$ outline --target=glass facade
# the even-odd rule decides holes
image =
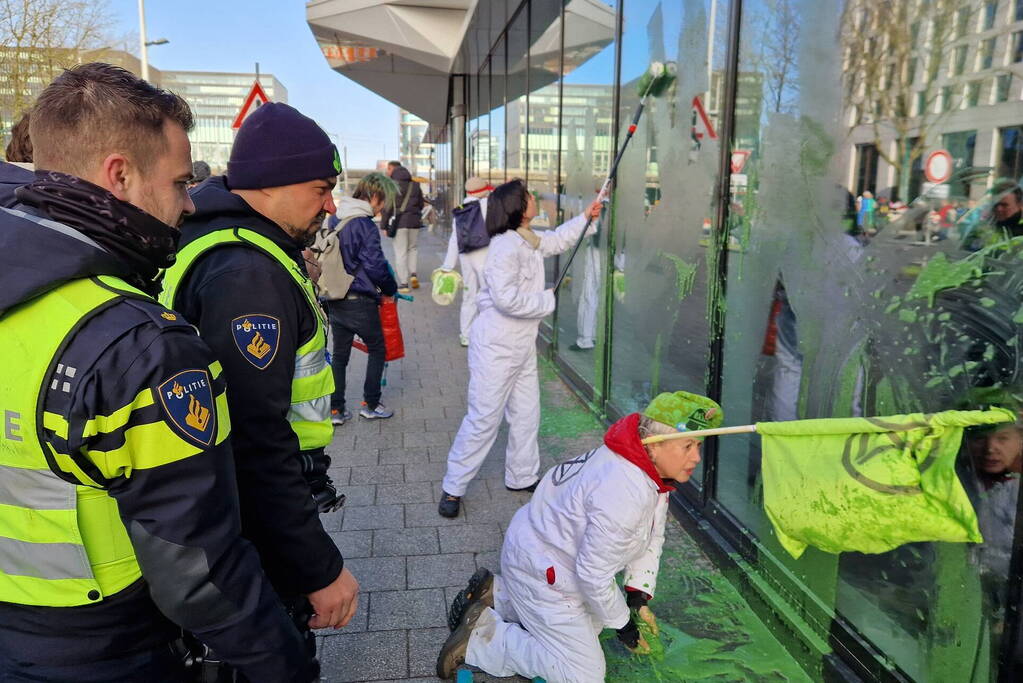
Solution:
[[[604,181],[639,103],[641,78],[653,62],[677,64],[675,82],[649,101],[619,168],[617,182],[598,235],[585,241],[558,296],[558,310],[540,329],[547,355],[584,400],[608,420],[637,410],[659,391],[687,389],[719,399],[730,425],[824,417],[883,416],[999,404],[1019,410],[1023,392],[1020,179],[1023,173],[1022,3],[967,0],[569,0],[563,3],[526,1],[515,7],[499,2],[507,22],[493,34],[478,71],[467,74],[466,161],[468,171],[497,182],[523,176],[541,201],[536,227],[554,226],[578,214]],[[978,515],[984,544],[915,543],[881,554],[829,554],[811,548],[797,561],[782,549],[764,512],[760,438],[753,434],[708,440],[698,475],[677,494],[680,512],[704,522],[706,547],[721,549],[746,594],[815,678],[841,671],[865,680],[996,681],[1022,670],[1019,621],[1023,536],[1014,529],[1023,450],[1023,432],[1014,426],[992,433],[967,434],[955,470]],[[564,257],[547,263],[550,282],[564,265]],[[931,162],[947,152],[947,173]]]

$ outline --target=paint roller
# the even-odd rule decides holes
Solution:
[[[615,179],[620,162],[634,134],[649,97],[660,97],[677,78],[677,66],[675,62],[665,63],[654,61],[637,82],[637,90],[641,97],[626,133],[626,137],[618,151],[609,173],[597,196],[603,203],[607,202],[611,184]],[[591,216],[573,248],[563,269],[553,287],[555,292],[564,280],[593,220]]]

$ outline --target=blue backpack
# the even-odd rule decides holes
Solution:
[[[482,209],[479,201],[472,201],[453,209],[458,249],[459,253],[467,253],[488,246],[490,242],[490,237],[487,231]]]

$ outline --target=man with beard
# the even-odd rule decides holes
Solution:
[[[177,260],[164,279],[163,302],[179,309],[216,353],[226,377],[244,535],[256,545],[267,573],[278,594],[299,613],[311,607],[310,628],[344,627],[356,611],[358,586],[317,513],[336,509],[340,500],[326,474],[330,462],[323,449],[332,439],[329,403],[334,384],[325,356],[326,336],[324,320],[301,254],[328,213],[336,211],[331,194],[341,169],[337,150],[317,124],[286,104],[268,102],[247,118],[236,136],[225,176],[211,177],[191,195],[197,210],[184,221]],[[306,630],[307,646],[315,653],[315,638]]]
[[[120,68],[94,62],[69,69],[42,91],[31,115],[36,174],[16,191],[18,205],[0,210],[0,566],[0,680],[176,683],[185,680],[180,626],[198,636],[253,681],[312,681],[319,673],[260,566],[256,550],[241,535],[223,374],[211,351],[180,316],[155,302],[158,272],[173,263],[178,221],[194,207],[184,188],[192,173],[187,131],[194,125],[189,106],[178,96],[155,87]]]

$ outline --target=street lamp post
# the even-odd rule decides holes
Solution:
[[[145,0],[138,0],[140,31],[140,48],[141,76],[144,80],[149,81],[148,46],[166,44],[170,41],[164,38],[157,39],[152,41],[147,41],[146,36],[145,5]]]
[[[149,81],[148,46],[146,35],[145,9],[144,0],[138,0],[139,19],[140,27],[140,45],[141,75],[144,80]]]

